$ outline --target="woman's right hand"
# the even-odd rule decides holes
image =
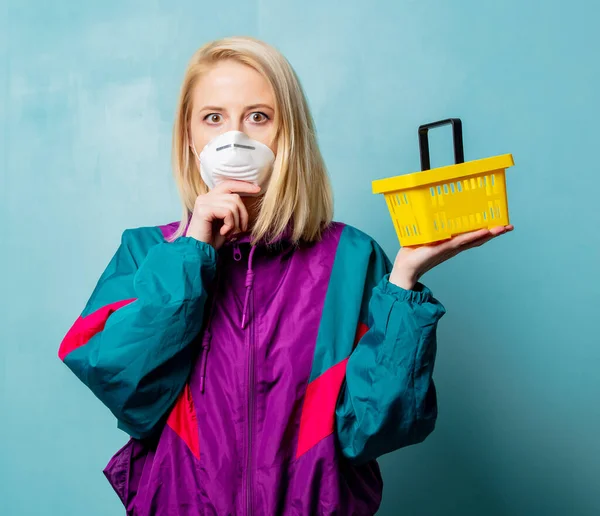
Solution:
[[[199,195],[196,200],[190,224],[185,235],[211,245],[218,250],[224,243],[228,237],[240,232],[247,231],[249,222],[247,210],[239,194],[243,193],[256,194],[260,192],[260,187],[250,183],[232,180],[221,182],[207,193]]]

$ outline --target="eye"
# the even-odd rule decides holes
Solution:
[[[265,113],[261,112],[254,112],[250,114],[250,119],[253,123],[260,124],[265,122],[270,119],[269,118]]]
[[[216,113],[211,113],[204,117],[204,120],[208,122],[210,124],[217,124],[221,122],[223,117],[220,114]]]

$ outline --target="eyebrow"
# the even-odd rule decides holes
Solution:
[[[252,104],[254,105],[246,106],[244,110],[246,111],[251,109],[266,108],[271,110],[274,111],[274,110],[270,105],[266,104]],[[226,111],[226,109],[222,107],[216,106],[204,106],[199,110],[202,111]]]

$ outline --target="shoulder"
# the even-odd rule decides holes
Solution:
[[[370,269],[374,267],[383,271],[390,269],[391,264],[385,252],[379,244],[369,235],[363,231],[350,225],[338,222],[332,222],[324,232],[322,242],[330,247],[334,250],[336,267],[351,267],[355,270],[360,269]]]
[[[121,246],[126,248],[134,255],[144,255],[154,246],[161,243],[168,242],[170,238],[174,235],[179,225],[179,221],[157,226],[147,226],[125,229],[122,234],[121,239]]]
[[[372,251],[378,253],[383,253],[382,249],[376,241],[369,235],[363,231],[351,225],[339,222],[332,222],[325,231],[323,237],[324,240],[336,239],[338,243],[338,251],[346,250],[363,251]]]

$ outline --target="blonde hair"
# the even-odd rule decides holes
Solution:
[[[291,65],[279,51],[264,42],[248,37],[230,37],[211,42],[203,46],[193,55],[185,74],[179,99],[173,133],[172,160],[174,174],[183,205],[183,215],[179,226],[171,239],[183,236],[198,195],[208,192],[208,188],[201,177],[198,164],[190,145],[189,131],[191,118],[194,87],[205,72],[218,61],[231,59],[254,68],[270,83],[275,98],[277,154],[268,188],[261,200],[259,213],[252,229],[252,241],[271,240],[284,233],[291,222],[293,230],[290,237],[293,242],[318,240],[326,226],[331,222],[333,214],[333,197],[325,165],[317,143],[313,121],[301,84]]]

